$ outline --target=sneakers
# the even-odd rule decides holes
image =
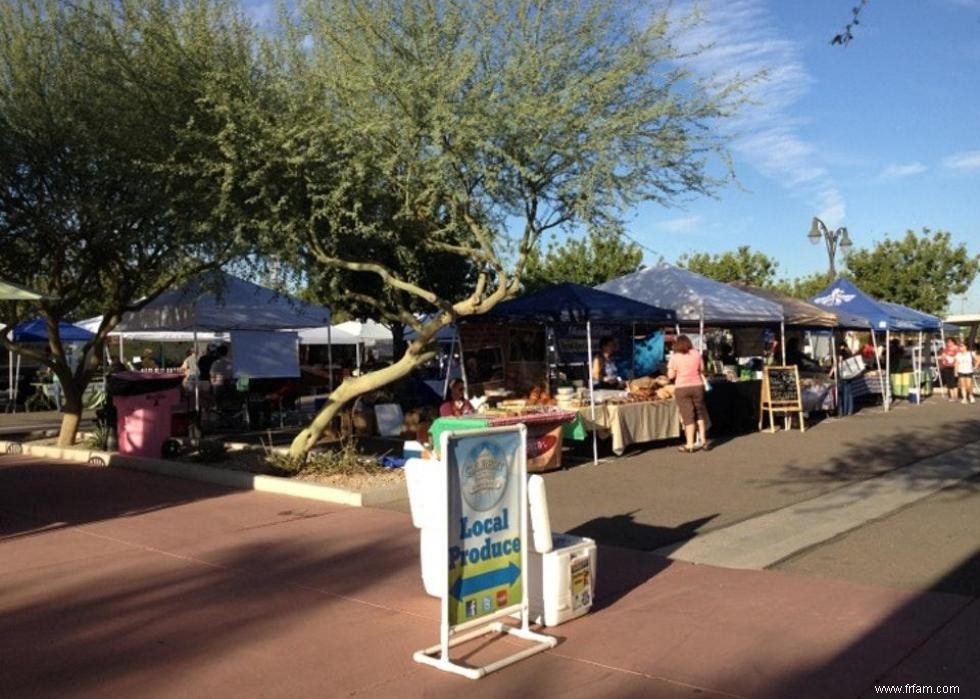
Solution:
[[[962,398],[960,402],[965,405],[969,403],[968,402],[966,398]]]

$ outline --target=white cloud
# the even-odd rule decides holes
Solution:
[[[901,164],[893,163],[888,165],[884,169],[878,176],[881,179],[896,179],[915,175],[926,171],[927,167],[919,162],[912,162]]]
[[[791,108],[807,92],[812,81],[800,59],[800,47],[792,41],[780,37],[762,0],[708,0],[698,3],[679,3],[675,8],[675,16],[684,18],[696,9],[704,19],[681,37],[677,43],[682,51],[693,54],[684,64],[702,79],[725,81],[750,78],[765,71],[765,77],[753,82],[747,89],[748,102],[729,126],[733,150],[745,161],[768,177],[778,181],[792,193],[808,202],[828,225],[836,226],[843,222],[846,212],[844,197],[819,154],[818,148],[801,135],[800,122],[791,115]]]
[[[694,216],[683,217],[665,220],[655,223],[655,227],[667,233],[679,234],[691,233],[704,226],[703,217],[699,215],[692,215]]]
[[[980,169],[980,150],[975,150],[971,151],[965,151],[948,156],[943,159],[942,164],[948,168],[962,170],[976,170]]]

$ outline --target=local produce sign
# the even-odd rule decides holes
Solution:
[[[521,605],[522,601],[521,478],[521,458],[524,448],[519,430],[471,434],[461,433],[451,436],[446,450],[449,489],[448,588],[449,622],[451,626],[462,624]]]

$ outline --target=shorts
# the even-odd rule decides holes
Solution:
[[[686,387],[680,387],[675,389],[675,401],[683,423],[686,427],[692,425],[699,420],[708,420],[708,414],[705,401],[705,390],[703,386],[688,386]]]
[[[946,389],[953,389],[957,387],[957,377],[953,367],[940,367],[940,373],[942,384]]]
[[[973,371],[969,373],[959,373],[958,376],[961,379],[969,379],[974,377]]]

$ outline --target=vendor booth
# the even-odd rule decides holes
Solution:
[[[642,302],[676,310],[676,332],[685,330],[697,336],[699,348],[706,354],[707,373],[712,387],[705,398],[714,430],[739,432],[755,430],[759,411],[761,388],[761,366],[753,367],[736,364],[733,359],[712,361],[705,337],[705,328],[725,328],[731,330],[734,354],[743,357],[763,357],[778,332],[779,347],[784,347],[784,312],[779,304],[687,270],[665,264],[661,264],[612,280],[596,288]]]
[[[564,283],[500,304],[485,315],[469,318],[460,327],[465,373],[472,395],[481,395],[488,405],[477,418],[514,419],[529,423],[529,446],[545,433],[556,439],[537,440],[536,448],[548,446],[555,459],[544,461],[540,469],[556,468],[560,463],[561,438],[567,431],[583,438],[586,428],[593,432],[593,458],[597,461],[596,432],[605,432],[625,438],[631,435],[644,439],[659,436],[628,426],[645,420],[635,416],[634,405],[659,399],[652,391],[646,391],[643,400],[622,390],[602,392],[594,390],[590,375],[589,362],[595,348],[593,340],[600,326],[630,329],[640,324],[659,328],[676,322],[674,312],[571,283]],[[567,356],[573,349],[579,352],[580,374],[562,374],[555,370],[562,351]],[[663,437],[677,436],[675,418],[651,424],[667,423]],[[582,343],[567,333],[556,332],[570,327],[580,328],[584,334]],[[433,426],[433,431],[444,429],[443,424],[456,418],[440,418]],[[612,405],[604,408],[596,403],[609,398]],[[558,429],[562,423],[571,424],[564,430]]]
[[[11,330],[9,336],[14,343],[40,344],[47,345],[49,341],[47,322],[41,318],[21,322]],[[94,334],[83,328],[61,320],[58,325],[58,335],[69,354],[68,359],[69,365],[74,369],[70,345],[85,343],[94,338]],[[8,408],[12,411],[16,411],[18,403],[18,389],[21,383],[21,356],[10,351],[9,356]],[[56,376],[52,375],[49,381],[35,381],[30,386],[51,402],[59,412],[62,407],[61,387]],[[100,382],[91,382],[82,397],[83,403],[86,407],[93,407],[99,403],[104,395],[104,385]]]
[[[942,327],[939,319],[900,305],[879,301],[869,296],[847,279],[839,278],[810,301],[838,316],[842,324],[847,323],[856,326],[855,318],[866,324],[873,346],[872,369],[852,380],[854,397],[869,393],[881,393],[884,409],[889,411],[894,395],[908,395],[919,403],[923,394],[931,389],[932,380],[927,369],[929,363],[925,356],[927,345],[924,344],[925,334],[937,331]],[[905,372],[905,365],[896,365],[893,373],[892,336],[901,333],[911,334],[918,340]],[[884,347],[879,349],[879,333],[884,333]]]
[[[330,324],[330,312],[327,308],[303,302],[222,272],[212,272],[193,279],[182,287],[164,292],[137,311],[125,314],[115,330],[121,333],[138,332],[189,332],[197,345],[198,333],[228,333],[233,348],[230,360],[240,379],[228,391],[230,403],[249,416],[251,398],[269,388],[259,381],[266,378],[278,385],[285,380],[299,378],[298,341],[296,332],[281,332],[303,328],[320,327]],[[202,391],[212,388],[194,381],[194,410],[200,410]],[[241,349],[236,355],[234,349],[236,345]]]

